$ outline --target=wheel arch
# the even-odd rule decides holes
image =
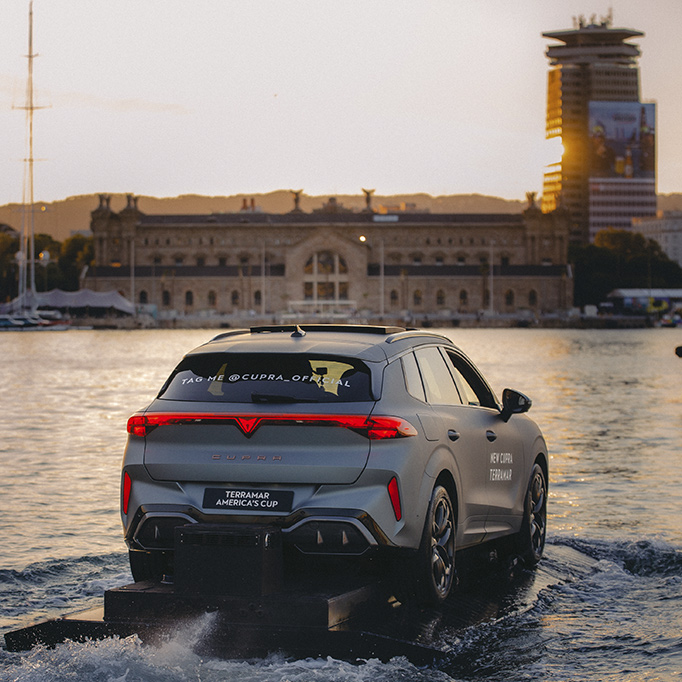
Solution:
[[[425,472],[433,483],[428,489],[422,488],[421,494],[424,505],[424,509],[427,509],[433,491],[436,486],[441,485],[445,488],[450,496],[455,516],[455,522],[458,523],[460,518],[460,500],[458,495],[459,483],[459,473],[457,462],[447,450],[440,448],[434,452],[425,468]]]
[[[549,487],[549,471],[548,458],[546,452],[540,451],[536,456],[534,460],[533,465],[538,464],[541,468],[543,472],[545,479],[545,484],[548,491]],[[531,468],[532,471],[532,465]]]
[[[434,488],[439,485],[445,488],[449,495],[452,503],[453,511],[455,515],[455,523],[457,523],[459,515],[459,509],[457,487],[454,478],[449,470],[445,469],[439,473],[434,484]]]

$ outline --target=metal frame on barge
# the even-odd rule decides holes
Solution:
[[[466,550],[458,554],[458,587],[450,599],[438,608],[424,609],[413,603],[396,601],[390,586],[376,569],[353,574],[338,565],[334,571],[272,572],[264,565],[252,562],[254,552],[233,552],[227,566],[218,542],[205,553],[214,555],[215,562],[189,561],[184,579],[181,570],[172,582],[139,582],[105,591],[103,605],[56,618],[5,633],[6,649],[13,652],[28,650],[39,645],[54,646],[62,642],[136,636],[150,646],[173,638],[185,640],[196,654],[229,659],[258,658],[277,651],[296,658],[329,657],[352,661],[375,658],[385,661],[402,655],[416,665],[437,665],[458,656],[453,646],[465,628],[531,608],[542,589],[593,571],[596,561],[569,546],[551,545],[549,557],[530,571],[517,558],[491,548]]]
[[[411,640],[391,611],[392,603],[379,583],[359,583],[311,593],[297,590],[261,598],[230,596],[181,596],[172,586],[150,583],[135,583],[105,592],[103,606],[71,614],[5,633],[7,651],[24,651],[39,645],[52,646],[68,640],[79,641],[136,635],[145,643],[154,644],[176,635],[184,626],[203,618],[207,618],[201,638],[193,647],[197,653],[225,658],[245,658],[265,655],[274,651],[283,651],[298,658],[328,656],[345,660],[376,658],[386,661],[398,655],[404,656],[416,664],[429,665],[447,653],[445,649]],[[383,631],[387,618],[394,620],[391,633]]]
[[[207,619],[200,641],[193,646],[200,653],[228,658],[261,656],[273,651],[283,651],[296,656],[332,656],[344,659],[375,658],[386,660],[401,654],[420,664],[429,664],[445,652],[437,646],[419,642],[406,627],[405,612],[377,571],[345,572],[338,562],[331,574],[328,570],[284,570],[279,529],[263,526],[249,528],[208,524],[192,524],[176,529],[176,564],[174,576],[165,576],[162,582],[142,581],[106,591],[102,606],[32,625],[4,634],[8,651],[23,651],[38,645],[52,646],[67,640],[79,641],[137,634],[143,642],[154,643],[177,634],[184,624]]]

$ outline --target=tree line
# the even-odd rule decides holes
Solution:
[[[93,238],[78,234],[74,235],[61,242],[46,234],[35,234],[35,283],[37,292],[47,291],[57,288],[66,291],[75,291],[79,289],[81,276],[85,267],[92,264],[94,256]],[[18,294],[19,264],[17,254],[20,250],[20,241],[18,236],[3,232],[0,236],[0,301],[7,302],[15,298]],[[44,255],[49,253],[49,259]]]
[[[607,300],[608,293],[615,289],[632,288],[648,289],[655,288],[682,289],[682,267],[665,254],[658,242],[639,233],[610,228],[596,233],[594,244],[573,246],[569,250],[569,258],[574,270],[574,306],[581,307],[588,305],[597,305]]]

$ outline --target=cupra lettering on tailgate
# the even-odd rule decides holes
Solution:
[[[211,459],[217,461],[221,460],[230,461],[252,461],[261,462],[272,461],[281,462],[283,459],[281,455],[274,455],[269,457],[264,455],[243,455],[239,456],[235,455],[229,455],[213,454]]]

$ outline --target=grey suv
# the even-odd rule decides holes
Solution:
[[[454,583],[456,550],[508,536],[530,566],[541,558],[545,540],[548,470],[547,448],[539,428],[523,414],[531,407],[528,397],[505,388],[501,404],[476,367],[448,338],[432,332],[380,326],[320,325],[284,325],[229,331],[188,353],[172,373],[153,402],[128,420],[129,435],[122,469],[121,514],[135,580],[156,579],[173,572],[174,528],[192,523],[269,525],[279,528],[286,552],[311,556],[358,557],[379,553],[393,565],[410,566],[411,581],[421,600],[435,604],[446,599]]]

